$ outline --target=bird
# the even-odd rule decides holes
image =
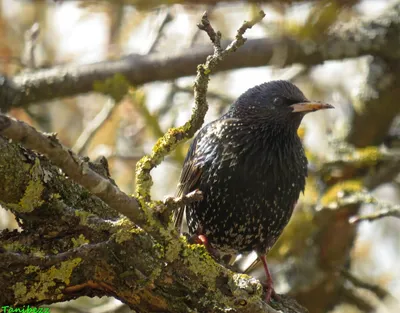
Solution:
[[[177,195],[182,196],[196,190],[202,191],[202,200],[193,202],[178,210],[175,215],[175,224],[180,232],[185,211],[189,234],[195,242],[202,243],[212,251],[216,251],[221,255],[243,254],[255,251],[263,265],[266,277],[266,287],[265,302],[269,302],[273,293],[273,282],[265,256],[275,243],[288,223],[301,192],[305,189],[308,163],[302,143],[297,133],[298,128],[304,116],[308,113],[320,110],[334,108],[330,104],[308,100],[300,89],[289,81],[275,80],[252,87],[242,94],[237,99],[221,117],[203,127],[192,141],[184,162],[178,186]]]

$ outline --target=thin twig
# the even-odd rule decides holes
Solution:
[[[244,22],[242,25],[238,30],[235,38],[224,51],[224,55],[236,51],[239,47],[243,45],[247,39],[243,37],[243,36],[247,29],[249,29],[259,22],[264,18],[265,14],[263,11],[260,11],[258,15],[255,16],[252,20]]]
[[[361,312],[365,312],[365,313],[374,311],[375,307],[364,298],[357,294],[355,289],[353,288],[343,287],[342,290],[342,302],[350,304],[357,307]]]
[[[392,208],[382,209],[370,214],[363,215],[359,216],[354,216],[349,219],[349,222],[353,224],[359,223],[363,221],[372,221],[386,217],[393,217],[400,218],[400,206],[397,205]]]
[[[150,189],[153,183],[150,173],[152,169],[161,163],[165,156],[175,149],[178,144],[192,137],[195,133],[202,125],[204,121],[204,117],[208,109],[208,104],[206,98],[210,73],[215,69],[222,59],[230,53],[238,49],[245,41],[243,35],[245,31],[259,21],[265,16],[264,12],[260,11],[257,17],[249,22],[245,22],[239,29],[235,40],[224,50],[221,47],[220,38],[221,40],[221,34],[213,29],[205,13],[202,18],[199,28],[205,31],[209,35],[214,47],[214,51],[213,55],[208,56],[206,62],[197,67],[197,75],[194,84],[194,91],[195,105],[192,111],[192,115],[187,123],[181,127],[169,129],[167,133],[157,141],[150,155],[143,158],[137,163],[136,172],[136,190],[138,197],[146,202],[151,200],[150,195]]]
[[[236,100],[235,99],[227,95],[213,91],[208,90],[207,95],[210,98],[216,99],[222,101],[222,102],[231,104],[232,103]],[[193,88],[191,87],[182,87],[175,85],[174,87],[176,92],[189,93],[193,93]]]
[[[156,49],[159,43],[161,38],[162,38],[163,32],[165,28],[173,19],[173,18],[168,8],[161,17],[161,21],[158,24],[156,31],[156,35],[149,47],[147,53],[148,54],[155,52]]]
[[[199,190],[195,190],[185,195],[183,195],[179,197],[169,197],[164,200],[164,205],[170,209],[176,209],[187,205],[194,202],[201,201],[203,198],[202,192]]]
[[[221,41],[221,34],[219,31],[215,32],[208,18],[207,12],[204,12],[201,21],[197,26],[200,30],[205,31],[213,44],[214,49],[214,53],[220,55],[222,54]]]
[[[90,123],[86,127],[76,141],[72,149],[74,151],[79,155],[83,153],[97,132],[102,126],[109,118],[112,114],[117,106],[116,101],[112,100],[108,100],[102,109]]]
[[[374,221],[374,220],[386,217],[395,217],[400,218],[400,205],[395,205],[385,202],[380,201],[373,197],[367,190],[363,190],[358,192],[353,192],[348,195],[342,195],[338,194],[336,201],[331,202],[320,208],[321,209],[325,208],[328,209],[336,209],[354,205],[366,204],[370,204],[374,205],[377,209],[377,211],[370,214],[363,215],[359,216],[353,216],[349,219],[349,223],[354,224],[358,223],[362,221]]]
[[[340,272],[342,276],[352,283],[354,286],[360,288],[368,290],[375,294],[379,299],[383,300],[388,297],[395,299],[388,291],[381,287],[377,285],[366,282],[356,277],[348,271],[343,269]]]
[[[26,59],[27,68],[28,67],[32,69],[36,68],[36,64],[35,51],[37,43],[38,38],[40,33],[40,28],[39,23],[34,23],[31,27],[30,29],[25,32],[25,40],[26,47],[25,49],[27,61]]]
[[[199,37],[202,32],[200,28],[198,27],[196,27],[196,31],[194,32],[192,37],[189,43],[188,47],[191,48],[195,46],[196,42],[197,41]],[[214,5],[208,5],[206,9],[207,14],[209,18],[210,18],[212,14],[215,9],[216,6]]]
[[[0,134],[8,138],[21,143],[26,147],[37,151],[47,156],[53,163],[64,171],[68,176],[81,185],[100,198],[112,208],[122,214],[141,227],[145,227],[146,219],[136,199],[125,194],[116,186],[111,183],[111,181],[97,173],[89,167],[89,163],[62,145],[57,139],[54,134],[48,135],[41,133],[26,123],[8,117],[0,113]]]
[[[337,207],[342,207],[354,204],[373,204],[377,209],[377,211],[370,214],[363,215],[359,216],[353,216],[349,219],[349,223],[354,224],[358,223],[362,221],[371,221],[385,217],[395,217],[400,218],[400,205],[395,205],[385,202],[379,201],[368,192],[366,190],[361,192],[356,192],[342,198],[339,198],[336,204]]]

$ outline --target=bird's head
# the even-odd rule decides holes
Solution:
[[[305,114],[323,109],[334,108],[331,105],[324,103],[308,100],[301,91],[300,89],[290,82],[281,80],[277,80],[262,84],[249,89],[238,98],[228,111],[228,115],[231,117],[257,122],[266,122],[284,125],[293,126],[296,130]]]

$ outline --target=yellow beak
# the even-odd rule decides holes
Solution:
[[[290,106],[291,108],[292,106],[293,110],[292,112],[303,112],[305,113],[312,112],[323,109],[328,109],[335,108],[331,105],[326,103],[317,102],[313,102],[311,101],[309,102],[297,103]]]

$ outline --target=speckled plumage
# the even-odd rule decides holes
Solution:
[[[300,90],[288,81],[274,81],[251,88],[239,97],[224,116],[202,128],[193,141],[184,163],[179,186],[179,194],[186,194],[196,189],[202,190],[204,200],[190,204],[185,208],[190,235],[205,235],[211,247],[223,253],[242,253],[254,250],[262,257],[272,247],[289,221],[300,194],[304,189],[307,172],[307,160],[297,130],[305,113],[332,106],[310,103]],[[177,225],[181,223],[183,211],[177,214]],[[300,109],[291,106],[300,104]],[[267,278],[269,273],[265,262]]]
[[[252,88],[238,98],[227,113],[217,120],[203,127],[194,140],[187,156],[180,183],[183,194],[199,188],[203,193],[204,199],[187,207],[187,220],[190,234],[200,233],[206,235],[211,245],[222,252],[248,252],[254,250],[265,253],[276,241],[289,219],[300,193],[304,189],[307,172],[307,161],[297,131],[302,115],[292,117],[288,104],[307,101],[305,97],[297,87],[286,81],[275,81]],[[287,114],[293,118],[287,119]]]

